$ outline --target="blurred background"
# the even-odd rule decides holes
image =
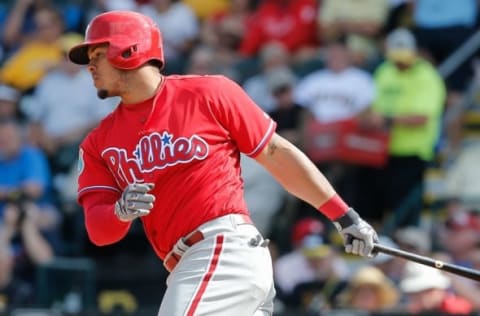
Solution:
[[[94,247],[86,237],[81,209],[76,202],[77,148],[84,136],[117,105],[118,99],[99,100],[86,70],[67,61],[66,54],[70,47],[82,41],[86,25],[93,16],[102,12],[121,9],[141,12],[153,18],[163,33],[166,62],[165,74],[222,74],[236,81],[278,124],[278,132],[304,150],[349,204],[377,228],[383,244],[480,270],[480,55],[479,0],[99,0],[0,0],[0,315],[30,316],[83,315],[156,315],[163,295],[167,273],[147,243],[140,221],[136,221],[126,238],[114,246]],[[380,254],[370,261],[345,254],[338,234],[322,214],[285,192],[263,168],[247,157],[242,157],[242,172],[245,182],[245,197],[255,222],[264,235],[270,238],[277,292],[275,315],[477,315],[480,308],[480,283]]]

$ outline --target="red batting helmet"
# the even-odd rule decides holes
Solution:
[[[159,62],[162,69],[164,62],[161,32],[153,21],[148,17],[139,13],[130,11],[110,11],[98,15],[94,17],[87,27],[84,42],[74,47],[70,50],[68,55],[70,60],[75,63],[85,65],[89,63],[89,60],[87,52],[90,45],[101,44],[108,43],[107,58],[114,67],[121,69],[135,69],[149,61],[154,60]]]

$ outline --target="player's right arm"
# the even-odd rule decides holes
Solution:
[[[82,206],[84,213],[84,220],[88,236],[91,242],[99,246],[112,244],[122,239],[128,233],[131,223],[122,221],[115,215],[115,204],[122,197],[122,192],[118,187],[115,180],[107,166],[95,149],[93,144],[92,137],[87,137],[81,146],[79,153],[78,172],[79,170],[78,183],[78,202]]]
[[[357,214],[352,208],[347,205],[335,191],[330,183],[307,156],[295,146],[285,139],[274,133],[268,143],[263,149],[255,158],[257,162],[264,166],[285,189],[297,197],[308,203],[320,211],[330,219],[343,237],[347,252],[367,256],[372,255],[374,244],[378,239],[377,235],[374,229]]]

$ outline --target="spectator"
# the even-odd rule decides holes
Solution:
[[[299,308],[304,311],[318,311],[331,308],[336,302],[338,294],[343,290],[349,273],[348,268],[344,260],[337,253],[334,247],[324,242],[322,236],[317,233],[307,234],[300,242],[298,246],[290,252],[279,257],[274,264],[274,276],[276,281],[278,293],[278,297],[288,308]],[[311,227],[319,226],[323,227],[322,223]],[[296,274],[291,272],[296,270]]]
[[[275,107],[275,100],[268,86],[266,78],[266,73],[275,68],[288,67],[290,66],[290,57],[289,53],[284,45],[278,42],[272,42],[263,45],[260,51],[260,57],[261,71],[257,74],[246,79],[243,85],[243,87],[249,96],[266,112],[272,111]]]
[[[457,264],[465,266],[472,266],[471,257],[472,252],[478,248],[480,235],[480,212],[476,209],[470,209],[462,207],[464,208],[456,208],[456,210],[448,215],[443,225],[439,225],[437,232],[439,239],[440,246],[448,253],[451,261]]]
[[[304,113],[304,108],[294,101],[293,92],[297,79],[293,72],[288,67],[274,68],[266,74],[269,91],[274,98],[275,103],[275,107],[269,114],[273,120],[277,122],[277,132],[282,136],[291,142],[301,147],[301,136],[302,124]]]
[[[379,168],[360,168],[359,173],[358,199],[356,206],[362,214],[374,221],[387,220],[382,217],[387,213],[390,217],[384,224],[387,230],[397,227],[419,224],[422,204],[424,173],[428,162],[432,161],[435,153],[435,147],[438,141],[445,98],[445,89],[443,81],[431,64],[417,55],[416,44],[412,33],[405,29],[397,29],[387,36],[386,43],[386,54],[387,60],[375,70],[375,79],[377,94],[372,106],[363,117],[363,124],[373,129],[390,129],[389,157],[386,166]]]
[[[163,50],[165,57],[168,61],[165,66],[165,72],[170,73],[180,73],[183,68],[183,61],[191,52],[199,36],[200,26],[194,13],[189,6],[183,3],[170,0],[152,0],[150,3],[140,6],[138,11],[152,18],[162,31],[163,46]]]
[[[17,0],[19,1],[14,1],[10,4],[11,6],[5,19],[5,24],[3,24],[2,38],[2,42],[10,53],[19,47],[20,45],[32,40],[35,36],[35,16],[37,12],[42,10],[45,8],[51,8],[53,4],[52,4],[51,0]]]
[[[403,274],[404,269],[406,261],[403,258],[382,253],[379,254],[367,262],[366,263],[381,270],[383,274],[397,286],[399,283]],[[385,235],[379,235],[379,244],[389,247],[394,248],[402,248],[389,237]]]
[[[21,98],[21,94],[19,90],[12,87],[4,84],[0,84],[0,119],[5,118],[15,118],[20,120],[24,117],[19,105],[19,102]]]
[[[189,58],[188,62],[186,66],[186,73],[191,74],[205,75],[210,74],[222,74],[234,80],[238,78],[238,74],[234,68],[227,64],[223,63],[216,58],[218,55],[216,51],[210,47],[206,46],[196,46],[193,50]]]
[[[243,61],[239,59],[238,52],[240,44],[244,36],[245,31],[253,21],[253,13],[254,1],[250,0],[232,0],[228,11],[222,12],[204,20],[201,24],[201,34],[200,39],[201,43],[209,47],[214,51],[216,63],[222,65],[226,65],[229,67],[238,67],[240,71],[243,66],[238,66]],[[239,82],[243,78],[238,78]]]
[[[326,123],[352,118],[359,114],[370,106],[374,99],[375,93],[375,86],[372,78],[370,74],[351,65],[350,51],[345,42],[345,38],[340,38],[326,44],[326,68],[317,70],[303,78],[298,83],[295,90],[295,95],[296,101],[305,106],[312,115],[315,120]]]
[[[438,270],[430,267],[411,262],[406,265],[405,274],[400,284],[400,288],[403,294],[406,295],[406,307],[408,312],[413,314],[426,313],[434,313],[452,315],[469,315],[472,311],[472,305],[465,299],[459,296],[455,293],[451,291],[451,283],[449,279]]]
[[[345,0],[341,1],[329,0],[322,1],[318,17],[319,32],[325,42],[341,37],[346,37],[346,43],[353,53],[355,64],[362,65],[376,58],[379,50],[378,45],[378,40],[388,16],[389,5],[388,0],[364,0],[360,1],[354,0]]]
[[[96,90],[91,83],[91,78],[87,70],[63,58],[55,69],[51,70],[38,84],[35,92],[27,102],[23,102],[30,124],[30,141],[44,151],[49,158],[52,174],[67,172],[76,161],[79,144],[88,131],[92,128],[113,109],[115,99],[107,101],[101,101],[97,96]],[[82,41],[83,37],[77,34],[64,34],[61,39],[62,52],[65,54],[71,46]]]
[[[415,226],[408,226],[399,229],[393,233],[394,239],[400,248],[409,251],[425,256],[431,256],[433,246],[430,234],[423,228]]]
[[[44,8],[36,11],[34,17],[35,27],[35,31],[32,35],[31,40],[25,42],[21,46],[14,54],[9,57],[0,69],[0,80],[24,92],[31,92],[44,75],[53,67],[57,65],[63,57],[62,51],[59,44],[59,40],[64,31],[63,18],[59,12],[51,8]]]
[[[60,241],[58,233],[58,227],[60,220],[59,214],[53,205],[50,192],[51,185],[48,164],[42,152],[37,149],[24,144],[20,125],[12,119],[2,119],[0,123],[0,179],[0,222],[3,226],[2,230],[15,252],[15,263],[17,272],[28,281],[33,282],[34,274],[36,265],[48,262],[53,259],[55,252],[60,249]]]
[[[344,309],[350,309],[367,311],[373,313],[385,312],[397,308],[397,304],[399,303],[399,291],[391,280],[378,268],[371,266],[364,266],[355,272],[351,277],[346,288],[341,295],[342,298],[340,307]]]
[[[274,41],[278,41],[285,45],[285,46],[295,59],[300,61],[305,60],[314,56],[319,43],[319,39],[316,30],[315,18],[318,11],[318,5],[316,0],[265,0],[259,4],[253,18],[253,22],[246,31],[245,36],[241,45],[240,51],[243,56],[250,57],[255,57],[264,44]]]

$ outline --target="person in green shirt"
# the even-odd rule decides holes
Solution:
[[[374,75],[377,94],[372,106],[362,115],[363,125],[373,129],[388,129],[390,135],[388,163],[384,167],[375,169],[371,168],[363,168],[359,175],[358,209],[365,212],[364,216],[383,221],[385,215],[392,215],[394,227],[418,224],[422,203],[422,188],[425,169],[428,163],[434,158],[436,145],[440,134],[446,94],[446,88],[443,80],[431,63],[419,56],[414,36],[409,30],[401,28],[393,31],[387,36],[385,44],[386,60],[376,68]]]

